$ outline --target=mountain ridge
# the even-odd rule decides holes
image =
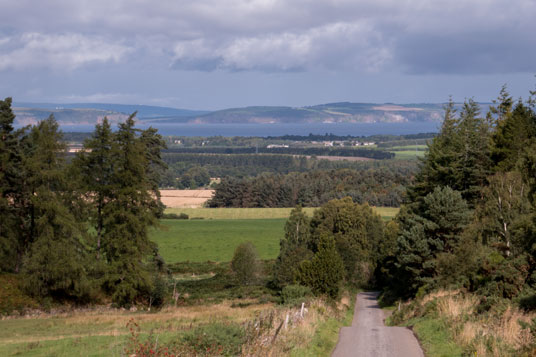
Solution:
[[[22,125],[34,124],[53,113],[60,125],[95,124],[100,121],[106,116],[112,123],[124,121],[131,113],[137,111],[137,118],[141,123],[152,124],[216,124],[277,123],[281,124],[290,123],[373,123],[438,122],[442,120],[444,103],[397,104],[393,103],[370,103],[338,102],[299,107],[281,106],[254,106],[231,108],[213,111],[193,110],[157,106],[99,103],[72,103],[68,104],[15,102],[13,106],[17,124]],[[489,107],[490,103],[481,103],[483,113]],[[462,103],[457,103],[456,107],[461,108]]]

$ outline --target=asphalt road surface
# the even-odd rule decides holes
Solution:
[[[384,313],[379,306],[377,302],[378,293],[374,292],[365,292],[357,295],[355,310],[352,326],[348,327],[343,327],[340,332],[339,340],[331,357],[348,357],[352,356],[367,357],[425,357],[419,344],[412,331],[403,327],[388,327],[384,325]]]

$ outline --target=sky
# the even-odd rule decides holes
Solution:
[[[156,105],[180,108],[208,110],[257,105],[301,106],[343,101],[385,103],[417,103],[446,102],[450,95],[457,102],[470,97],[487,103],[496,97],[505,83],[514,97],[526,96],[536,85],[536,0],[249,0],[75,0],[0,0],[0,97],[12,97],[17,102],[77,103],[86,102]]]

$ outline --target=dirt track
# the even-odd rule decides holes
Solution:
[[[339,340],[335,350],[332,355],[334,357],[347,357],[351,356],[370,357],[394,357],[398,356],[403,357],[424,357],[424,354],[411,330],[401,327],[388,327],[384,325],[384,313],[379,306],[377,302],[378,293],[371,292],[357,294],[354,317],[351,327],[343,327],[340,332]]]

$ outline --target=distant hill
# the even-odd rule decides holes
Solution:
[[[342,102],[303,107],[261,106],[225,109],[188,118],[188,122],[201,124],[212,123],[224,124],[229,123],[373,123],[438,122],[442,120],[444,112],[442,103],[422,104],[382,104]],[[157,122],[173,123],[178,121],[173,118],[158,119]],[[489,104],[482,104],[483,112],[487,111]],[[456,106],[461,109],[461,103]]]
[[[43,103],[14,103],[14,110],[17,117],[17,124],[22,125],[33,124],[47,117],[52,113],[60,123],[65,125],[94,124],[105,116],[113,123],[125,120],[129,114],[138,111],[137,117],[140,122],[153,124],[162,123],[170,124],[177,123],[204,124],[271,123],[369,123],[440,122],[443,117],[443,103],[419,104],[396,104],[388,103],[384,104],[340,102],[304,107],[269,106],[256,106],[240,108],[233,108],[215,111],[198,111],[165,107],[138,105],[108,104],[98,103],[61,104]],[[487,111],[489,104],[481,104],[483,113]],[[461,104],[456,105],[460,108]]]
[[[205,114],[209,111],[200,111],[154,106],[95,103],[79,103],[69,104],[47,103],[33,103],[15,102],[13,105],[14,111],[17,117],[17,124],[22,125],[33,124],[40,120],[47,118],[52,113],[60,124],[94,124],[105,116],[113,123],[125,120],[132,112],[137,112],[137,120],[144,122],[149,122],[155,119],[172,119],[179,122],[181,118],[187,118]]]

